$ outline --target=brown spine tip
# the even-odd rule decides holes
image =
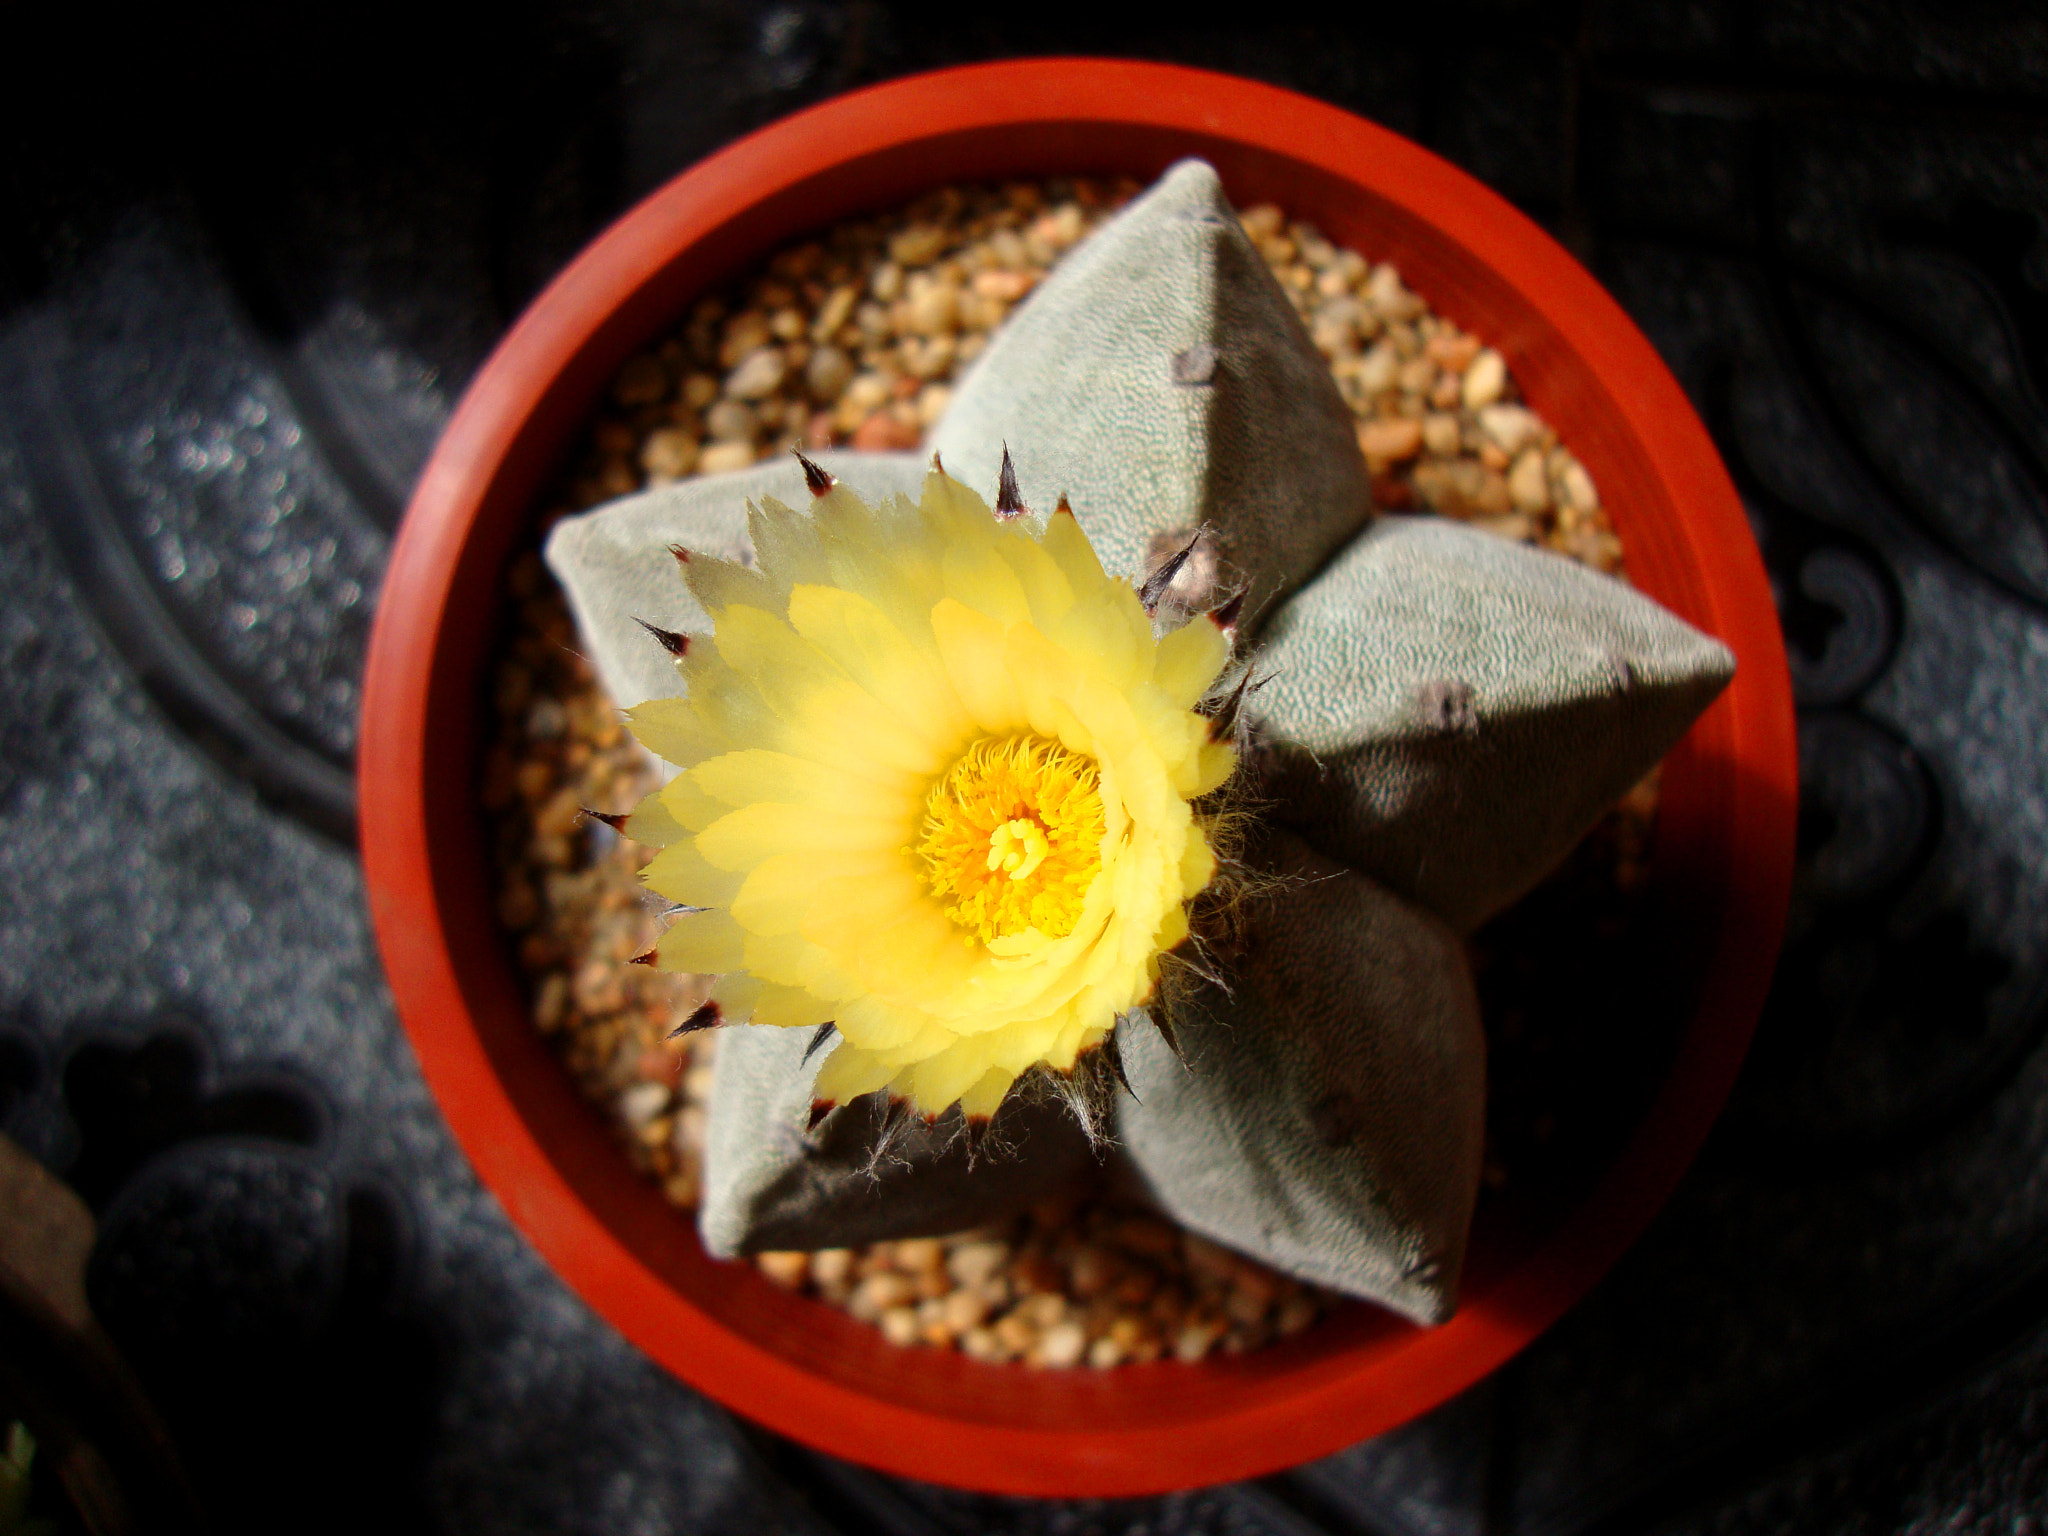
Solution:
[[[831,490],[836,482],[833,476],[818,465],[799,450],[792,449],[803,470],[806,484],[813,497],[823,496]]]
[[[1055,515],[1063,515],[1073,518],[1074,514],[1067,495],[1064,491],[1059,496],[1055,510]]]
[[[1026,509],[1021,499],[1015,468],[1009,451],[1005,442],[1003,449],[995,507],[996,517],[1007,520],[1023,515]]]
[[[1225,601],[1206,615],[1219,629],[1227,634],[1235,631],[1241,618],[1248,588],[1241,588]]]
[[[1208,735],[1210,742],[1219,742],[1234,734],[1242,705],[1251,681],[1251,674],[1248,668],[1240,677],[1235,687],[1215,707],[1209,721]]]
[[[680,565],[689,565],[691,558],[689,551],[682,545],[673,543],[667,546],[668,551]]]
[[[1201,530],[1197,530],[1184,546],[1163,562],[1147,579],[1138,591],[1140,602],[1148,614],[1154,613],[1166,592],[1192,555],[1203,535]]]
[[[663,628],[643,619],[634,620],[661,644],[672,656],[680,658],[686,654],[691,640],[688,635]]]
[[[827,1021],[817,1027],[807,1045],[799,1064],[807,1064],[820,1048],[837,1034],[836,1021]]]
[[[616,832],[623,833],[629,819],[629,815],[602,812],[585,807],[581,809],[580,815],[591,820],[601,822]]]
[[[931,468],[932,472],[941,474],[945,473],[940,452],[934,449],[931,460]]]
[[[1147,1014],[1164,1042],[1177,1059],[1185,1065],[1186,1058],[1178,1042],[1176,1034],[1171,1025],[1161,1014],[1155,1011]]]
[[[1113,1028],[1104,1037],[1100,1046],[1103,1057],[1121,1088],[1136,1101],[1137,1096],[1131,1087],[1121,1055],[1117,1029]]]
[[[806,1128],[807,1132],[815,1131],[820,1123],[836,1107],[836,1101],[819,1098],[812,1101],[808,1114]]]
[[[643,965],[652,968],[658,966],[658,948],[650,948],[649,950],[632,957],[630,964]]]
[[[670,1032],[668,1038],[673,1039],[719,1026],[723,1021],[718,1004],[714,1001],[707,1001],[694,1010],[680,1025]]]

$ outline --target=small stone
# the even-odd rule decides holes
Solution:
[[[1125,1351],[1124,1345],[1113,1335],[1105,1335],[1096,1339],[1088,1346],[1087,1361],[1090,1367],[1097,1369],[1109,1369],[1123,1362]]]
[[[979,297],[1006,303],[1013,303],[1023,298],[1036,286],[1038,276],[1035,272],[1019,270],[985,270],[976,274],[972,281],[972,290]]]
[[[916,411],[919,422],[927,429],[931,428],[942,418],[952,399],[952,389],[945,384],[933,383],[925,386],[916,398]]]
[[[869,278],[869,292],[879,304],[891,304],[903,294],[904,274],[901,266],[892,261],[879,264]]]
[[[934,224],[912,225],[890,239],[888,250],[892,261],[906,267],[923,267],[934,261],[951,241],[951,235],[944,227]]]
[[[915,1299],[915,1288],[908,1277],[888,1269],[865,1276],[856,1288],[847,1309],[863,1321],[875,1321],[889,1308],[906,1307]]]
[[[916,448],[923,436],[918,428],[902,422],[886,409],[871,414],[854,433],[852,446],[859,451],[889,451]]]
[[[916,1312],[907,1306],[894,1306],[883,1311],[877,1320],[879,1328],[886,1341],[899,1348],[906,1348],[919,1342],[922,1329]]]
[[[720,385],[716,377],[706,373],[694,373],[685,379],[681,394],[684,405],[693,410],[701,411],[718,398]]]
[[[942,1243],[936,1238],[901,1239],[896,1245],[893,1261],[897,1269],[912,1276],[944,1270],[945,1258]]]
[[[975,1291],[970,1289],[959,1289],[949,1293],[939,1300],[941,1321],[955,1337],[959,1337],[979,1327],[990,1311],[988,1300]]]
[[[1421,315],[1426,307],[1421,299],[1406,288],[1397,269],[1387,263],[1382,263],[1373,268],[1367,280],[1364,295],[1367,304],[1382,320],[1392,323],[1408,322]]]
[[[1497,350],[1488,347],[1479,353],[1463,375],[1462,400],[1466,408],[1476,411],[1499,400],[1505,387],[1507,374],[1504,360]]]
[[[714,443],[750,443],[759,430],[759,417],[751,407],[735,399],[722,399],[713,405],[705,415],[707,431]]]
[[[780,389],[787,374],[787,364],[780,348],[762,347],[748,354],[725,379],[725,391],[734,399],[750,401],[762,400]],[[713,436],[719,435],[714,427]]]
[[[1361,392],[1368,399],[1381,394],[1394,387],[1401,364],[1398,350],[1391,338],[1383,338],[1367,350],[1360,362],[1356,377]]]
[[[665,1083],[642,1081],[621,1092],[617,1101],[620,1117],[628,1127],[638,1129],[654,1122],[669,1106],[673,1094]]]
[[[1174,1339],[1173,1350],[1176,1358],[1185,1363],[1194,1363],[1205,1357],[1226,1331],[1227,1323],[1220,1316],[1188,1320],[1180,1329]]]
[[[1424,445],[1431,454],[1445,457],[1457,454],[1461,445],[1461,428],[1458,418],[1452,414],[1439,412],[1429,414],[1422,418],[1421,427]]]
[[[1524,449],[1507,474],[1507,486],[1510,498],[1516,510],[1533,515],[1547,511],[1550,506],[1550,492],[1547,471],[1542,450],[1534,446]]]
[[[790,1290],[798,1289],[804,1283],[809,1267],[809,1255],[803,1252],[791,1251],[769,1251],[754,1255],[754,1264],[760,1272],[778,1286]]]
[[[814,400],[828,404],[837,400],[848,388],[855,374],[855,364],[845,351],[834,345],[821,345],[812,354],[805,367],[804,375],[806,388]]]
[[[859,298],[859,288],[849,284],[835,288],[821,308],[810,330],[813,341],[821,344],[833,339],[846,322]]]
[[[851,1277],[853,1265],[853,1252],[845,1247],[819,1250],[810,1256],[810,1266],[813,1279],[822,1286],[838,1287],[847,1284]]]
[[[997,1241],[963,1243],[946,1257],[947,1272],[963,1287],[975,1287],[987,1280],[1006,1264],[1010,1255],[1009,1244]]]
[[[1437,382],[1438,372],[1436,365],[1425,357],[1417,356],[1403,362],[1397,373],[1396,380],[1398,386],[1405,394],[1427,394]]]
[[[1581,513],[1590,513],[1599,507],[1598,495],[1591,477],[1577,459],[1566,453],[1564,464],[1558,475],[1560,489],[1567,504],[1574,510]]]
[[[908,301],[907,328],[920,335],[933,336],[950,333],[957,327],[959,319],[959,289],[953,285],[940,281],[931,281],[915,286]]]
[[[756,461],[756,453],[752,443],[743,441],[730,441],[710,444],[701,452],[698,465],[701,474],[716,474],[749,467]]]
[[[986,1363],[1000,1363],[1011,1359],[1014,1353],[1005,1344],[997,1331],[986,1327],[978,1327],[970,1330],[959,1339],[961,1350],[972,1359]]]
[[[681,428],[672,426],[657,429],[648,435],[640,450],[641,467],[652,481],[670,481],[689,475],[695,469],[699,454],[699,445],[695,437]]]
[[[1049,1327],[1040,1337],[1033,1363],[1050,1368],[1069,1368],[1079,1364],[1086,1353],[1088,1341],[1084,1327],[1078,1321],[1066,1320]]]
[[[1425,439],[1421,420],[1405,418],[1392,419],[1375,419],[1360,424],[1357,434],[1360,447],[1370,466],[1401,462],[1414,458],[1421,450]]]
[[[750,310],[735,316],[728,322],[717,353],[719,367],[728,371],[736,367],[749,354],[770,342],[772,337],[766,316]]]

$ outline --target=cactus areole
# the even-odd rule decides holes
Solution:
[[[691,173],[714,203],[784,133],[818,170],[900,133],[899,112],[1006,123],[1035,91],[1131,123],[1126,151],[1166,174],[1042,283],[966,376],[923,452],[819,455],[670,485],[562,522],[546,547],[603,680],[673,776],[623,827],[660,850],[645,879],[680,909],[649,960],[720,978],[692,1027],[722,1025],[697,1247],[575,1119],[536,1045],[471,1019],[472,995],[426,947],[452,923],[398,889],[387,821],[425,850],[424,801],[366,802],[366,860],[395,991],[463,1140],[524,1227],[605,1313],[685,1378],[783,1431],[898,1472],[1017,1493],[1124,1494],[1255,1473],[1343,1445],[1441,1401],[1520,1346],[1600,1273],[1675,1181],[1733,1076],[1774,955],[1790,864],[1790,702],[1759,564],[1710,448],[1646,345],[1570,261],[1489,194],[1392,136],[1284,93],[1176,69],[1068,61],[952,71],[820,107]],[[1687,505],[1688,533],[1617,515],[1651,580],[1703,626],[1613,579],[1436,519],[1376,516],[1347,407],[1205,162],[1159,154],[1176,133],[1270,190],[1272,164],[1300,165],[1298,210],[1343,233],[1326,184],[1370,163],[1417,179],[1440,226],[1377,189],[1410,270],[1470,283],[1469,243],[1505,239],[1532,271],[1506,322],[1568,338],[1531,356],[1534,390],[1579,372],[1609,386],[1575,440],[1618,492]],[[1231,1365],[1131,1367],[1083,1382],[904,1350],[708,1257],[947,1231],[1016,1210],[1111,1146],[1161,1206],[1190,1230],[1376,1305]],[[1484,1111],[1484,1046],[1463,936],[1537,883],[1609,804],[1706,714],[1670,770],[1658,863],[1699,872],[1684,944],[1700,1008],[1643,1130],[1574,1216],[1493,1247],[1471,1241]],[[633,260],[633,227],[678,217],[661,196],[571,270],[500,354],[570,344],[580,397],[623,352],[574,300],[577,272]],[[419,775],[432,750],[377,720],[409,644],[447,622],[470,559],[444,564],[428,618],[379,626],[366,705],[365,774]],[[455,485],[480,453],[522,464],[521,422],[562,412],[545,390],[517,408],[466,402],[415,503],[480,516]],[[943,175],[1013,174],[1029,164],[970,138],[932,141]],[[671,259],[625,301],[638,337],[674,307]],[[1213,127],[1218,100],[1243,122],[1285,122],[1238,139]],[[409,521],[393,581],[430,559]],[[1586,405],[1538,401],[1569,435]],[[1207,590],[1177,579],[1199,545]]]

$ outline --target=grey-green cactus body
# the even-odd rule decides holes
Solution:
[[[1007,442],[1026,504],[1044,511],[1064,492],[1107,567],[1140,576],[1163,534],[1205,527],[1208,555],[1264,609],[1258,730],[1272,746],[1271,826],[1250,852],[1274,877],[1242,915],[1246,950],[1177,1011],[1178,1061],[1143,1018],[1117,1031],[1134,1095],[1119,1101],[1116,1133],[1157,1201],[1186,1225],[1279,1268],[1434,1322],[1452,1311],[1476,1187],[1483,1125],[1484,1055],[1468,965],[1457,937],[1541,878],[1604,809],[1668,750],[1733,671],[1727,650],[1620,584],[1541,553],[1428,519],[1372,518],[1352,421],[1322,361],[1204,165],[1184,161],[1055,270],[985,351],[932,435],[948,471],[990,493]],[[1006,1104],[998,1124],[1021,1158],[968,1160],[961,1140],[925,1130],[878,1156],[882,1109],[855,1103],[811,1128],[812,1059],[795,1031],[728,1031],[711,1106],[703,1232],[714,1253],[829,1246],[960,1227],[1072,1178],[1083,1142],[1054,1102]],[[671,543],[730,557],[744,553],[749,497],[803,502],[801,471],[790,463],[700,479],[630,498],[560,525],[547,546],[605,683],[622,702],[679,692],[675,667],[636,620],[691,634],[710,627],[677,576]],[[916,490],[926,456],[826,454],[819,461],[866,497]]]

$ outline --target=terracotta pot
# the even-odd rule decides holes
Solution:
[[[633,210],[563,272],[512,329],[471,385],[420,482],[387,571],[370,652],[360,750],[363,853],[375,924],[397,1002],[432,1088],[478,1172],[561,1276],[628,1337],[689,1384],[772,1429],[858,1462],[947,1484],[1036,1495],[1128,1495],[1255,1475],[1332,1451],[1426,1411],[1503,1363],[1589,1289],[1666,1199],[1725,1100],[1762,1003],[1782,930],[1792,859],[1796,764],[1789,680],[1766,577],[1734,489],[1685,397],[1642,335],[1594,280],[1535,225],[1472,179],[1398,136],[1301,96],[1217,74],[1128,62],[1059,60],[973,66],[894,82],[825,103],[741,140],[679,177]],[[530,526],[537,496],[617,366],[702,294],[795,237],[948,183],[1078,173],[1152,176],[1191,153],[1211,159],[1240,206],[1269,200],[1371,256],[1390,258],[1437,310],[1501,348],[1525,394],[1595,476],[1640,587],[1738,652],[1738,678],[1669,760],[1652,867],[1686,1007],[1671,1068],[1616,1158],[1566,1210],[1496,1209],[1481,1218],[1461,1309],[1449,1324],[1423,1332],[1361,1304],[1272,1349],[1201,1363],[1042,1372],[885,1345],[876,1331],[702,1253],[692,1227],[625,1160],[530,1025],[507,941],[494,924],[493,871],[478,793],[484,683],[504,568]]]

